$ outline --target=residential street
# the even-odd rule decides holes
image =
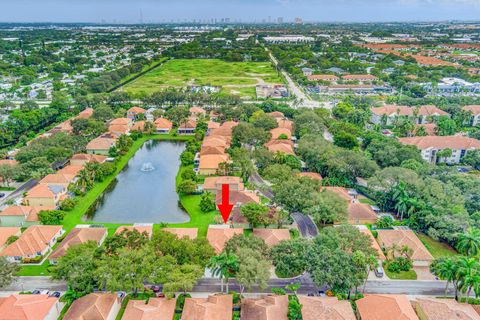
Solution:
[[[318,235],[318,230],[315,224],[309,216],[301,213],[300,212],[296,212],[291,214],[292,217],[295,221],[302,236],[303,237],[308,238],[312,238]]]

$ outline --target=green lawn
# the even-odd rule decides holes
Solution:
[[[386,274],[388,277],[389,278],[393,280],[415,280],[417,279],[417,275],[415,271],[412,269],[409,271],[402,271],[398,273],[389,272],[387,268],[385,266],[384,270]]]
[[[68,232],[79,224],[85,224],[92,223],[105,225],[108,229],[109,236],[113,235],[117,227],[128,224],[99,223],[99,222],[84,221],[83,218],[90,207],[94,204],[96,199],[106,190],[109,185],[118,174],[123,169],[130,159],[147,140],[155,139],[162,140],[181,140],[185,141],[194,138],[190,136],[155,135],[145,136],[135,141],[129,151],[116,162],[117,168],[116,172],[100,183],[97,183],[85,196],[79,197],[79,201],[75,208],[67,214],[63,221],[64,229]],[[186,196],[182,195],[179,200],[191,218],[188,223],[168,224],[168,227],[194,227],[199,228],[199,237],[205,237],[208,229],[208,225],[214,222],[214,218],[218,213],[215,211],[206,214],[200,211],[199,204],[201,199],[201,195],[190,195]],[[18,274],[22,276],[33,276],[48,275],[49,263],[47,259],[41,266],[23,266]],[[176,185],[181,181],[181,171],[189,169],[193,167],[180,167],[176,179]],[[154,230],[160,229],[160,224],[154,224]]]
[[[135,94],[145,93],[149,94],[170,87],[185,87],[195,85],[207,85],[224,87],[222,92],[244,96],[248,96],[255,97],[255,85],[262,82],[275,84],[283,82],[277,72],[272,66],[270,62],[227,62],[217,59],[174,59],[167,62],[163,65],[150,71],[122,88],[127,92]]]
[[[433,239],[424,234],[417,234],[417,235],[427,249],[433,256],[435,258],[448,257],[452,257],[458,255],[457,251],[453,248],[447,244],[445,243],[440,242]]]

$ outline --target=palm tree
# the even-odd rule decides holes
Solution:
[[[411,255],[413,254],[413,250],[406,245],[404,245],[400,248],[399,252],[401,252],[399,253],[405,256],[405,258],[410,259]]]
[[[432,273],[439,278],[446,281],[445,294],[445,298],[448,291],[449,284],[453,281],[456,288],[456,282],[458,267],[457,262],[450,258],[445,259],[439,260],[432,264]]]
[[[468,256],[477,256],[480,252],[480,230],[478,229],[470,229],[465,233],[460,235],[459,238],[457,245],[457,249],[463,254],[467,255]]]
[[[409,208],[409,204],[411,204],[410,195],[407,189],[407,186],[405,182],[401,181],[394,187],[392,195],[392,199],[395,203],[394,209],[395,207],[395,209],[400,215],[401,220],[403,220],[403,216],[405,212],[407,212]]]
[[[210,261],[207,266],[211,269],[214,276],[219,276],[221,281],[221,290],[223,293],[223,287],[224,279],[226,279],[226,292],[228,292],[229,280],[230,276],[235,273],[238,269],[238,258],[234,254],[222,252],[220,255],[212,257]]]
[[[469,296],[471,292],[472,288],[476,287],[480,281],[480,266],[477,260],[474,258],[461,257],[459,261],[459,267],[458,271],[459,279],[458,283],[460,288],[462,292],[466,293],[466,300],[468,304]]]

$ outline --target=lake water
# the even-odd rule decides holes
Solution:
[[[185,147],[185,142],[179,142],[151,140],[146,142],[129,161],[127,165],[108,189],[99,199],[95,206],[90,211],[91,215],[89,220],[98,222],[121,223],[159,223],[163,222],[174,223],[189,222],[189,216],[179,205],[179,198],[176,192],[175,180],[180,164],[179,157]]]

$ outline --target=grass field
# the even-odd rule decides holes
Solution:
[[[431,253],[434,258],[451,257],[458,255],[457,251],[456,250],[445,243],[439,242],[431,238],[426,235],[418,233],[417,235],[429,252]]]
[[[269,62],[227,62],[216,59],[180,59],[176,60],[171,60],[159,67],[147,73],[123,87],[123,90],[133,94],[150,93],[171,87],[206,86],[222,86],[222,92],[244,96],[255,97],[255,85],[263,83],[282,83],[282,80],[276,71]]]

